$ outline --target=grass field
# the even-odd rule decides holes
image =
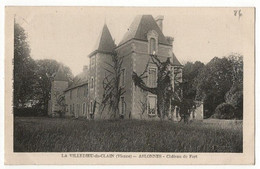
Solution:
[[[17,152],[242,152],[243,146],[242,122],[238,123],[213,123],[209,122],[205,123],[201,122],[194,122],[189,124],[168,122],[152,121],[124,120],[118,121],[113,120],[101,121],[88,121],[84,119],[54,118],[35,118],[15,117],[14,124],[14,151]]]

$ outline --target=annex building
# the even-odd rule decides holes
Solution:
[[[150,54],[155,54],[163,61],[170,57],[172,67],[183,67],[173,53],[173,38],[165,36],[163,33],[163,16],[159,16],[155,18],[151,15],[141,15],[136,17],[118,45],[116,45],[106,24],[103,27],[99,37],[97,37],[97,41],[94,51],[88,55],[90,61],[88,65],[83,67],[83,71],[73,79],[71,86],[63,72],[62,66],[58,71],[52,82],[51,99],[49,102],[49,116],[56,116],[58,111],[61,109],[57,102],[57,95],[64,95],[66,105],[65,116],[84,117],[88,119],[108,119],[112,116],[104,111],[101,115],[100,109],[104,91],[103,81],[106,75],[106,71],[104,68],[107,63],[111,62],[111,55],[115,50],[119,56],[124,57],[122,65],[121,74],[120,85],[124,88],[125,92],[120,98],[120,103],[119,110],[122,118],[129,119],[152,119],[157,118],[157,99],[156,95],[146,92],[135,86],[131,76],[133,71],[139,74],[143,73],[150,58]],[[147,78],[144,80],[149,87],[155,87],[157,82],[157,67],[151,63],[148,67]],[[203,119],[203,105],[200,105],[191,117],[197,119]],[[179,117],[175,109],[172,109],[173,113],[173,119],[178,120]]]

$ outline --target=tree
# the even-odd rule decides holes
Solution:
[[[233,84],[236,83],[238,83],[242,85],[243,87],[243,55],[238,54],[234,53],[236,54],[232,54],[227,57],[227,58],[230,62],[232,67],[232,80]]]
[[[120,81],[122,74],[122,69],[123,57],[118,56],[118,55],[115,51],[111,56],[111,62],[105,62],[106,66],[105,68],[104,66],[105,73],[105,77],[103,81],[103,90],[104,88],[103,98],[101,104],[102,106],[101,111],[101,115],[107,106],[108,109],[108,113],[110,113],[112,118],[116,119],[120,117],[119,113],[119,105],[121,96],[125,93],[125,92],[124,88],[120,85]]]
[[[36,66],[34,60],[31,58],[30,53],[30,49],[29,44],[27,40],[27,35],[25,31],[18,23],[14,22],[14,57],[13,61],[14,67],[13,74],[14,72],[14,92],[13,103],[15,108],[20,108],[24,107],[24,104],[31,99],[33,99],[32,88],[34,81],[35,76],[34,71]]]
[[[242,119],[243,117],[243,56],[239,54],[233,54],[229,56],[228,55],[228,59],[231,63],[232,67],[232,85],[229,91],[226,93],[225,98],[225,102],[231,104],[235,109],[235,118]]]
[[[224,97],[228,90],[229,91],[232,85],[232,66],[230,61],[226,58],[225,57],[220,59],[220,58],[215,57],[208,63],[206,65],[200,72],[196,79],[195,78],[196,94],[196,100],[200,100],[204,101],[204,109],[206,110],[204,116],[209,117],[214,113],[216,107],[220,104],[224,102],[225,102]]]
[[[65,114],[67,106],[68,106],[65,101],[65,95],[58,92],[57,92],[53,95],[55,95],[55,100],[56,98],[57,103],[59,106],[59,110],[55,112],[58,114],[59,114],[60,117],[63,117]]]
[[[169,111],[172,99],[177,100],[180,102],[182,101],[181,78],[180,73],[181,75],[181,67],[176,67],[172,69],[170,58],[167,58],[166,61],[162,61],[156,56],[158,55],[150,55],[150,59],[147,63],[146,67],[144,71],[141,75],[137,75],[137,73],[133,72],[132,78],[134,82],[135,85],[139,87],[143,90],[151,93],[157,95],[157,113],[161,120],[165,119],[169,115]],[[143,79],[146,78],[147,69],[150,63],[156,65],[158,71],[157,72],[157,86],[155,87],[151,87],[147,86],[143,80]]]
[[[223,119],[233,119],[234,117],[234,113],[235,111],[234,106],[230,105],[232,104],[226,103],[223,103],[219,104],[216,108],[215,112],[212,116],[212,118]]]
[[[143,118],[145,115],[145,113],[147,109],[147,97],[140,97],[138,103],[138,105],[137,105],[140,112],[141,112],[140,115],[140,119],[144,119]]]
[[[194,100],[196,96],[196,89],[195,80],[198,75],[202,69],[203,69],[205,65],[202,62],[198,61],[194,62],[196,63],[190,62],[188,62],[184,65],[183,70],[183,97],[185,98]]]
[[[71,72],[70,68],[60,63],[55,60],[47,59],[43,59],[45,60],[36,60],[37,68],[35,72],[36,76],[35,80],[34,93],[36,99],[39,100],[39,106],[43,106],[44,112],[47,116],[48,106],[48,101],[50,100],[51,92],[51,83],[54,77],[60,66],[63,66],[65,74],[66,74],[67,78],[71,83],[73,76]]]

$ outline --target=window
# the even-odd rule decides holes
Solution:
[[[70,114],[73,114],[72,105],[70,105]]]
[[[90,105],[90,114],[93,114],[93,102],[91,100]]]
[[[95,56],[92,56],[90,60],[90,67],[93,68],[95,67]]]
[[[177,119],[179,117],[180,109],[178,106],[175,106],[176,116]]]
[[[89,117],[90,119],[94,119],[95,103],[94,101],[94,104],[91,100],[90,104],[90,108]]]
[[[77,90],[77,97],[81,96],[80,95],[80,87],[78,87]]]
[[[122,69],[121,71],[120,80],[121,86],[125,86],[125,69]]]
[[[72,99],[72,90],[70,90],[70,99]]]
[[[150,54],[155,54],[156,52],[156,42],[155,38],[151,38],[150,41]]]
[[[76,110],[75,117],[78,118],[80,111],[80,105],[78,103],[76,106]]]
[[[87,114],[87,105],[88,104],[84,103],[82,105],[82,114],[85,115]]]
[[[120,110],[121,108],[120,113],[120,114],[124,115],[126,110],[126,107],[125,98],[123,97],[120,98],[120,103],[121,107]]]
[[[82,114],[85,115],[85,103],[83,103],[82,106]]]
[[[87,83],[84,87],[84,96],[87,97],[88,95],[88,85]]]
[[[92,90],[94,87],[94,79],[95,78],[91,77],[91,86],[90,86]]]
[[[156,87],[157,85],[157,71],[156,67],[150,67],[148,73],[148,86],[151,87]]]
[[[156,109],[157,105],[156,107],[157,101],[157,100],[156,96],[148,96],[148,115],[156,115]]]

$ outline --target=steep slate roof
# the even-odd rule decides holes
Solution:
[[[64,91],[67,91],[74,88],[81,86],[87,83],[88,83],[88,75],[87,71],[84,71],[82,72],[76,76],[74,78],[72,84]]]
[[[99,36],[93,51],[89,56],[91,56],[95,53],[99,52],[104,53],[112,53],[114,50],[115,46],[116,46],[114,41],[106,24],[104,24],[101,34]]]
[[[140,15],[136,17],[130,26],[128,30],[121,41],[118,46],[122,45],[123,44],[132,39],[147,41],[147,39],[146,34],[151,30],[155,30],[158,34],[158,40],[160,44],[170,45],[168,41],[166,39],[161,30],[154,19],[152,15]]]
[[[59,66],[59,68],[56,74],[55,75],[54,80],[57,81],[68,81],[67,77],[64,71],[63,66]]]
[[[173,62],[172,65],[175,66],[183,66],[179,61],[175,55],[176,54],[172,53],[173,60],[171,61]]]

